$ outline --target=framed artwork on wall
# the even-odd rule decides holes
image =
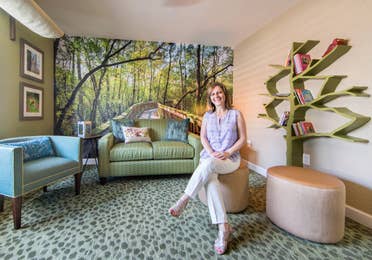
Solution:
[[[36,87],[31,85],[27,83],[21,82],[20,85],[20,120],[36,120],[43,119],[43,113],[44,93],[42,88]]]
[[[44,78],[44,55],[43,51],[42,51],[25,40],[20,38],[20,72],[21,76],[30,79],[40,82],[43,82]]]

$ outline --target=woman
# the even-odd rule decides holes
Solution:
[[[207,95],[207,100],[211,110],[205,113],[202,123],[200,136],[203,149],[200,155],[200,163],[191,177],[183,195],[174,206],[169,209],[169,213],[175,217],[179,217],[190,199],[195,197],[199,190],[204,186],[207,193],[208,206],[211,218],[213,224],[218,224],[218,236],[214,244],[215,251],[219,254],[223,254],[227,250],[227,245],[232,229],[228,222],[222,195],[219,187],[218,174],[228,174],[238,169],[240,164],[240,157],[239,150],[246,142],[246,136],[245,123],[242,115],[238,110],[232,109],[226,88],[223,84],[215,82],[208,88]]]

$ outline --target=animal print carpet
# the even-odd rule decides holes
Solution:
[[[104,186],[98,184],[96,168],[91,168],[83,174],[81,195],[74,197],[73,178],[69,178],[50,187],[46,194],[39,190],[25,197],[22,210],[22,228],[14,231],[10,203],[7,199],[4,212],[0,213],[0,259],[359,259],[372,259],[372,230],[365,227],[347,218],[344,240],[335,245],[325,245],[307,241],[289,234],[271,223],[265,215],[265,179],[256,173],[250,174],[250,206],[241,214],[229,214],[229,219],[235,230],[228,250],[224,256],[217,256],[213,249],[213,242],[216,238],[217,228],[211,224],[207,207],[198,201],[192,201],[179,219],[168,215],[167,210],[182,192],[187,183],[189,176],[175,176],[116,178],[111,180]]]

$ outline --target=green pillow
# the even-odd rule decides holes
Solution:
[[[134,126],[134,120],[132,119],[123,118],[121,119],[112,119],[110,123],[111,123],[111,130],[116,140],[119,141],[124,142],[125,140],[125,138],[122,130],[122,126],[130,127]]]
[[[178,120],[169,119],[167,123],[166,133],[165,138],[165,140],[178,141],[188,143],[188,131],[190,119],[186,117],[186,119],[180,121]]]

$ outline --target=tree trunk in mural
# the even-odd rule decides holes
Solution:
[[[168,88],[170,75],[172,63],[172,51],[174,44],[170,44],[169,47],[169,51],[168,55],[169,59],[168,66],[167,76],[166,80],[164,93],[163,98],[163,104],[166,104]]]
[[[55,128],[57,133],[61,134],[60,129],[68,111],[72,105],[75,99],[78,92],[82,86],[85,81],[93,74],[98,71],[106,67],[116,66],[116,65],[134,62],[138,61],[145,60],[153,59],[153,56],[161,49],[164,44],[160,44],[155,50],[151,52],[147,55],[143,57],[139,57],[126,60],[117,61],[109,64],[110,59],[115,58],[118,54],[126,49],[133,41],[129,41],[115,51],[113,51],[116,40],[112,41],[109,49],[104,56],[104,58],[100,64],[91,70],[87,72],[81,80],[77,84],[73,90],[70,97],[65,105],[61,110],[61,114],[56,123]]]
[[[196,103],[197,107],[199,107],[201,102],[201,87],[202,89],[201,82],[201,46],[199,45],[197,45],[196,57],[197,61],[196,70],[196,81],[197,85],[196,92]]]

